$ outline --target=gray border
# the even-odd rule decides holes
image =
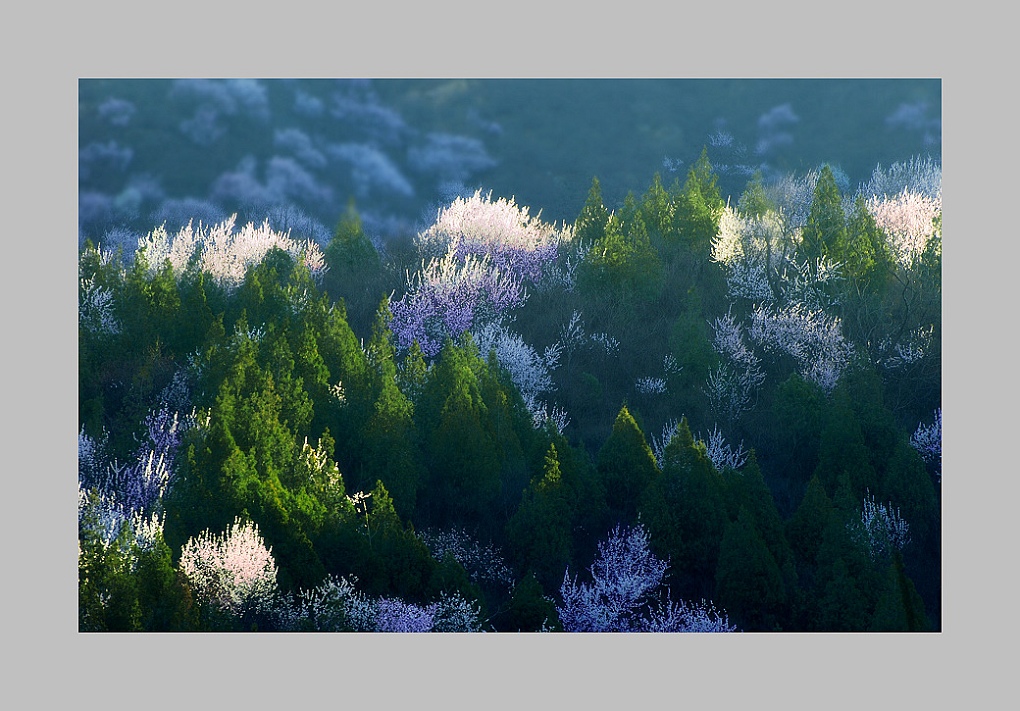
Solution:
[[[82,7],[23,9],[7,20],[3,51],[8,99],[4,114],[8,220],[7,326],[8,381],[16,395],[5,402],[7,494],[4,647],[14,655],[12,698],[33,698],[33,706],[85,704],[91,695],[118,709],[150,702],[162,707],[230,699],[231,705],[374,700],[382,707],[435,697],[445,706],[504,707],[553,695],[603,707],[672,700],[807,702],[823,707],[845,707],[861,702],[964,700],[977,707],[1008,679],[1004,656],[990,640],[1010,632],[1002,575],[1017,555],[997,556],[994,547],[1009,542],[1006,486],[1016,486],[1009,460],[997,459],[996,442],[1010,442],[1002,377],[1014,364],[1001,317],[988,309],[1008,302],[992,289],[1009,285],[1001,244],[989,251],[989,239],[1012,240],[1003,180],[1012,79],[1003,75],[1014,46],[1003,34],[1012,23],[976,2],[953,18],[928,3],[859,3],[829,12],[812,3],[680,7],[648,2],[560,9],[547,2],[488,8],[467,2],[335,10],[325,3],[286,3],[286,18],[266,9],[222,10],[209,3],[180,2],[140,11],[138,4],[105,2]],[[77,78],[104,76],[453,76],[942,77],[947,200],[944,332],[946,455],[943,632],[936,635],[747,635],[712,638],[502,635],[409,637],[339,636],[77,635],[70,473],[75,459],[75,290]],[[56,256],[39,242],[62,234]],[[979,297],[982,310],[960,304],[967,295]]]

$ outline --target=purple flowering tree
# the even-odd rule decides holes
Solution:
[[[668,563],[657,558],[650,550],[648,534],[641,525],[628,529],[614,528],[606,540],[599,543],[597,558],[589,568],[591,583],[579,582],[566,571],[560,592],[563,603],[556,608],[564,630],[568,632],[734,632],[726,614],[718,612],[711,603],[690,604],[685,602],[672,602],[667,590],[664,595],[661,588]]]
[[[510,310],[522,306],[526,299],[526,292],[519,278],[494,266],[488,256],[469,255],[461,259],[452,249],[440,258],[433,257],[413,275],[408,275],[408,289],[400,299],[390,301],[391,321],[390,326],[396,338],[398,348],[405,351],[416,341],[427,359],[437,355],[447,337],[456,338],[473,327],[484,323],[497,321]]]
[[[934,466],[937,478],[941,481],[942,457],[942,408],[940,407],[935,410],[933,422],[929,425],[920,423],[910,439],[910,443],[920,454],[926,463]]]

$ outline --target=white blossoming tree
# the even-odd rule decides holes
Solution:
[[[555,607],[565,632],[732,632],[736,629],[729,624],[727,614],[718,612],[710,602],[692,604],[681,601],[673,603],[662,589],[663,580],[668,564],[655,556],[649,548],[648,534],[641,525],[628,529],[614,528],[606,539],[598,544],[598,556],[589,569],[591,582],[579,582],[566,571],[560,590],[562,604]]]
[[[209,604],[215,610],[239,619],[263,620],[271,614],[278,594],[277,567],[270,548],[266,546],[256,523],[235,518],[235,522],[220,534],[214,534],[207,529],[197,536],[189,539],[182,548],[179,567],[189,580],[198,599]]]

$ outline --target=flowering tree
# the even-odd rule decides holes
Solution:
[[[541,399],[542,394],[557,390],[552,378],[552,373],[558,366],[563,347],[558,341],[548,347],[540,354],[517,334],[510,331],[500,323],[486,323],[472,333],[482,355],[494,352],[500,367],[506,370],[520,393],[528,410],[532,416],[533,425],[538,429],[549,423],[561,433],[569,420],[566,412],[554,405],[550,408],[549,404]]]
[[[426,529],[418,535],[436,560],[441,560],[448,553],[465,568],[473,583],[492,583],[506,587],[513,585],[513,576],[499,550],[492,545],[483,545],[472,537],[466,530],[459,528],[451,528],[442,530]]]
[[[468,255],[461,259],[452,248],[442,257],[433,257],[413,275],[408,275],[408,290],[398,301],[391,300],[389,305],[392,316],[390,327],[396,338],[398,348],[405,351],[416,341],[424,356],[431,359],[438,354],[446,337],[455,338],[475,326],[499,320],[508,310],[522,306],[527,297],[522,282],[512,274],[501,270],[492,264],[488,256]]]
[[[479,189],[470,197],[459,197],[448,206],[439,211],[436,222],[416,238],[421,253],[439,256],[450,250],[461,258],[471,255],[488,256],[496,267],[535,284],[540,280],[546,267],[556,262],[560,245],[571,240],[572,233],[569,227],[557,228],[540,220],[540,216],[529,216],[529,208],[516,206],[513,199],[500,198],[493,201],[490,193],[484,196]]]
[[[234,522],[223,534],[214,535],[207,529],[196,537],[189,538],[182,548],[179,567],[191,583],[197,597],[209,603],[218,610],[240,618],[249,614],[266,615],[272,611],[277,593],[277,567],[270,548],[266,547],[256,524],[236,518]]]
[[[282,233],[274,231],[267,220],[259,227],[250,222],[238,231],[235,230],[236,214],[222,222],[204,229],[200,223],[196,230],[191,221],[171,238],[164,225],[138,240],[138,250],[143,250],[150,270],[158,270],[168,259],[176,277],[180,278],[194,261],[200,269],[211,275],[215,282],[231,290],[243,283],[248,267],[260,262],[272,248],[279,248],[306,265],[314,277],[320,278],[327,269],[323,252],[314,240],[297,241]]]
[[[330,576],[318,586],[310,590],[300,590],[291,604],[282,603],[278,605],[277,617],[282,621],[281,628],[295,631],[424,633],[429,632],[482,632],[480,606],[465,599],[458,593],[440,593],[439,600],[423,606],[392,597],[371,598],[356,589],[357,578],[341,578]]]
[[[123,509],[125,516],[154,513],[159,509],[161,501],[173,483],[174,461],[185,430],[198,425],[197,415],[194,410],[188,417],[181,417],[177,409],[186,407],[189,397],[184,375],[179,372],[163,392],[156,408],[148,413],[144,421],[147,438],[138,449],[131,463],[121,464],[115,460],[108,461],[106,432],[97,442],[82,429],[79,434],[79,486],[86,491],[94,490]]]
[[[722,433],[717,427],[714,427],[706,442],[706,453],[716,470],[721,472],[727,469],[737,470],[746,463],[748,454],[743,448],[743,442],[735,449],[726,441]]]
[[[734,631],[725,613],[718,613],[710,602],[693,605],[684,602],[674,603],[660,589],[668,564],[655,556],[648,547],[648,535],[641,525],[628,529],[614,528],[607,539],[598,544],[598,557],[590,567],[591,583],[579,583],[566,572],[560,590],[563,605],[556,608],[564,630],[570,632],[681,632],[698,631],[725,632]]]
[[[940,406],[935,410],[933,423],[928,426],[921,422],[911,437],[910,444],[919,452],[926,463],[935,467],[936,476],[941,480],[942,455],[942,410]]]
[[[752,339],[768,350],[785,352],[797,361],[801,375],[806,379],[816,383],[827,393],[831,392],[843,371],[849,366],[854,353],[853,345],[843,338],[839,317],[829,317],[823,311],[807,309],[797,302],[787,307],[777,310],[760,306],[753,312],[750,333]]]
[[[942,208],[941,195],[935,197],[906,189],[893,196],[880,195],[870,196],[866,204],[877,225],[885,234],[889,248],[899,266],[908,269],[916,262],[927,247],[930,241],[938,237],[939,229],[938,219],[941,215]]]
[[[900,515],[899,509],[894,509],[891,503],[885,504],[877,504],[874,496],[869,493],[864,500],[857,531],[860,539],[873,559],[891,554],[895,550],[902,550],[910,541],[908,524]]]

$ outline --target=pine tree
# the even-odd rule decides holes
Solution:
[[[700,157],[688,172],[686,180],[682,188],[675,198],[674,224],[676,232],[688,247],[695,254],[707,257],[711,249],[711,242],[718,232],[719,220],[725,205],[721,197],[717,183],[719,178],[714,172],[707,155],[707,147],[704,147]]]

